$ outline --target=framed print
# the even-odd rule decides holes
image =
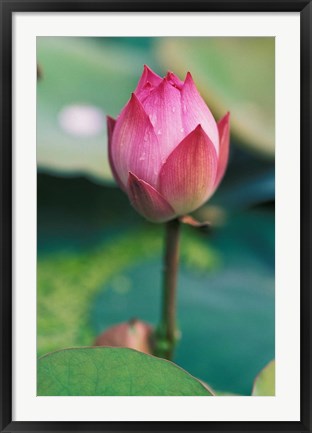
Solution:
[[[284,431],[311,432],[310,411],[310,169],[311,1],[259,1],[151,2],[87,1],[59,2],[1,1],[2,56],[1,145],[1,238],[1,431]]]

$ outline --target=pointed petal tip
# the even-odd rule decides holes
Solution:
[[[138,94],[138,95],[140,99],[140,94],[146,83],[149,82],[151,83],[152,87],[156,87],[162,79],[162,78],[153,71],[148,65],[144,64],[142,73],[137,86],[134,93]]]
[[[198,132],[203,132],[204,134],[204,131],[201,124],[198,124],[194,130],[195,133],[195,131]]]
[[[116,121],[115,119],[108,115],[106,117],[106,122],[108,138],[108,145],[110,149],[112,138],[113,132],[115,127]]]
[[[162,79],[159,75],[152,70],[147,64],[144,64],[143,68],[142,77],[144,74],[147,81],[148,79],[149,78],[158,81]]]
[[[196,136],[200,137],[204,136],[205,138],[205,139],[209,140],[210,143],[211,141],[210,139],[203,128],[201,124],[198,124],[194,130],[192,131],[191,131],[189,135],[193,134],[194,135],[198,135]]]
[[[164,80],[170,81],[173,74],[171,73],[173,72],[168,71],[164,78]]]
[[[153,73],[153,71],[149,68],[147,64],[145,64],[144,63],[142,72],[141,76],[143,76],[147,77],[150,71],[151,72]]]
[[[186,74],[185,78],[184,83],[191,81],[193,84],[194,82],[191,72],[190,74],[189,70]]]
[[[222,122],[220,121],[225,121],[229,122],[230,116],[230,111],[227,111],[225,115],[222,117],[218,123]]]
[[[161,80],[156,88],[159,89],[161,89],[165,87],[165,86],[169,86],[169,82],[167,78],[167,76],[165,76],[165,77],[161,79]]]
[[[172,71],[168,71],[165,77],[163,78],[169,80],[174,79],[178,79],[178,78]]]
[[[229,111],[217,122],[217,126],[219,131],[219,136],[221,136],[224,132],[224,131],[229,129],[230,121],[230,113]]]
[[[167,74],[164,79],[168,81],[169,84],[175,87],[180,90],[181,90],[184,84],[184,82],[180,80],[180,78],[172,72],[170,71],[168,71]]]
[[[116,123],[116,119],[115,119],[112,117],[108,115],[106,115],[106,121],[108,128],[114,127],[115,123]]]
[[[183,84],[183,88],[185,86],[188,91],[195,91],[200,95],[194,80],[192,75],[191,72],[188,71],[186,74],[185,79]]]
[[[218,128],[219,132],[220,139],[221,141],[221,136],[223,135],[225,131],[228,131],[230,122],[230,112],[228,111],[217,123]]]
[[[156,92],[153,94],[163,95],[166,91],[168,89],[173,87],[167,78],[166,75],[163,79],[162,77],[161,80],[157,85],[153,86],[152,92]]]
[[[146,64],[144,64],[143,67],[143,73],[144,71],[149,72],[153,72],[151,73],[155,74],[153,70]]]
[[[129,171],[128,182],[128,196],[134,208],[149,221],[158,223],[167,221],[175,217],[175,213],[173,209],[170,205],[160,193],[148,183],[136,176],[133,172]]]
[[[137,95],[133,92],[132,91],[131,96],[129,102],[130,105],[138,105],[142,107],[142,105]]]

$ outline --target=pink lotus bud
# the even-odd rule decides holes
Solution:
[[[229,150],[229,113],[217,124],[209,109],[198,92],[189,72],[183,82],[170,71],[163,79],[145,65],[143,72],[136,89],[116,120],[107,117],[109,148],[109,160],[113,174],[118,184],[127,194],[134,208],[147,219],[154,222],[163,222],[188,213],[200,207],[214,192],[222,179],[227,165]]]
[[[152,354],[152,333],[153,329],[152,326],[147,323],[137,319],[132,319],[128,322],[120,323],[111,327],[110,327],[97,337],[94,343],[95,346],[125,347],[134,349],[148,354]]]

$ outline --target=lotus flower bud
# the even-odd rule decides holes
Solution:
[[[184,82],[170,72],[163,79],[146,66],[145,67],[136,89],[116,120],[107,117],[110,165],[117,183],[127,194],[134,208],[147,219],[154,222],[164,222],[193,211],[199,207],[211,197],[222,179],[227,165],[229,150],[229,113],[226,114],[218,124],[198,92],[190,73],[186,75]]]
[[[128,322],[126,322],[115,325],[107,329],[96,338],[94,345],[97,346],[125,347],[137,350],[145,353],[152,354],[151,338],[153,329],[152,326],[147,323],[137,319],[132,319]]]

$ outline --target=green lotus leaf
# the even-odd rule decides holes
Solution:
[[[252,395],[257,396],[275,396],[275,362],[274,360],[267,364],[264,368],[258,375],[255,380],[252,392]]]
[[[80,348],[68,349],[52,353],[42,357],[38,361],[38,395],[43,396],[208,396],[212,395],[202,383],[185,371],[171,362],[130,349],[121,348],[102,347],[98,348],[90,347],[88,348]]]

